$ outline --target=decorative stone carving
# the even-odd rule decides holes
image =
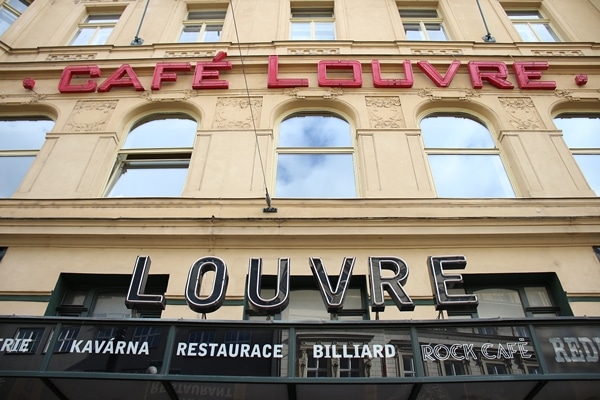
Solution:
[[[287,50],[289,55],[325,55],[340,54],[340,48],[291,48]]]
[[[184,90],[174,93],[175,92],[168,93],[170,92],[163,93],[155,92],[157,93],[145,92],[141,93],[140,97],[147,101],[155,102],[168,101],[183,101],[198,96],[197,92],[193,90]]]
[[[291,88],[287,89],[284,89],[283,93],[287,95],[296,99],[316,98],[331,99],[344,95],[343,89],[339,88],[330,88],[326,90],[316,90],[306,89]]]
[[[75,61],[88,60],[92,60],[96,58],[97,53],[87,53],[85,54],[51,54],[47,56],[46,61]]]
[[[564,89],[565,90],[560,89],[556,89],[558,90],[555,90],[555,95],[560,98],[564,98],[570,101],[579,101],[582,99],[579,97],[574,95],[572,91]]]
[[[511,123],[514,128],[520,130],[527,130],[540,129],[542,126],[541,119],[535,108],[532,100],[528,97],[506,97],[504,98],[499,98],[500,103],[501,103],[508,115]]]
[[[208,57],[212,58],[216,53],[215,51],[210,51],[207,50],[203,51],[169,51],[165,52],[165,58],[204,58]]]
[[[262,108],[262,97],[251,97],[250,99],[241,97],[237,98],[229,97],[220,97],[217,101],[214,123],[213,124],[215,129],[249,129],[259,126],[260,115]]]
[[[584,55],[582,51],[578,50],[532,50],[532,54],[534,55],[543,56],[582,56]]]
[[[439,55],[446,56],[451,55],[449,56],[458,55],[462,55],[463,53],[461,49],[411,49],[411,53],[415,55]]]
[[[118,102],[117,100],[109,101],[97,101],[92,100],[88,101],[78,101],[65,127],[72,132],[95,132],[103,130],[110,116],[116,107]]]
[[[405,124],[403,118],[400,99],[397,97],[385,97],[365,97],[366,105],[369,113],[370,127],[375,128],[387,129],[394,128],[404,128]]]
[[[475,97],[480,97],[481,95],[477,90],[465,88],[461,89],[445,89],[427,88],[423,88],[418,91],[418,96],[426,98],[429,98],[429,100],[454,99],[462,101],[471,101]]]

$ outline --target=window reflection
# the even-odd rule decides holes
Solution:
[[[116,170],[111,180],[112,184],[107,197],[149,197],[180,196],[186,181],[189,162],[197,128],[197,122],[184,114],[155,115],[138,122],[130,132],[120,153],[117,162]]]
[[[29,169],[34,161],[38,151],[42,146],[45,140],[46,134],[53,128],[54,122],[44,117],[32,117],[27,119],[17,118],[8,118],[0,119],[0,171],[10,171],[10,173],[3,173],[0,179],[0,197],[10,197],[17,190]]]
[[[563,114],[554,119],[555,125],[563,131],[563,138],[573,154],[576,161],[580,169],[591,188],[598,195],[600,195],[600,162],[600,114]]]
[[[422,135],[432,174],[438,196],[456,198],[499,198],[514,197],[514,193],[500,157],[489,131],[484,125],[470,117],[447,114],[437,114],[426,117],[421,121]]]
[[[349,123],[335,115],[325,114],[318,115],[296,114],[284,120],[280,125],[276,187],[276,197],[318,198],[350,198],[356,196],[356,190],[353,160],[353,150]]]

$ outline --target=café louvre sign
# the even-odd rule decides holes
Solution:
[[[146,90],[134,68],[128,64],[123,64],[103,80],[97,82],[96,78],[102,78],[102,71],[98,65],[68,66],[62,72],[58,87],[60,93],[110,92],[113,88],[130,88],[140,92]],[[160,90],[164,82],[176,82],[179,74],[193,73],[191,85],[193,90],[216,89],[229,89],[229,81],[220,78],[220,71],[232,70],[232,62],[223,60],[228,56],[226,52],[219,52],[211,61],[192,63],[188,62],[168,63],[157,63],[152,76],[151,91]],[[317,63],[318,87],[359,88],[363,86],[363,75],[361,62],[357,60],[324,60]],[[516,86],[509,77],[509,67],[505,62],[489,61],[469,61],[467,67],[473,89],[481,89],[485,81],[498,89],[512,89]],[[381,63],[374,59],[371,63],[372,84],[376,88],[412,88],[414,84],[414,68],[411,60],[406,60],[401,63],[386,65],[390,70],[395,66],[394,72],[386,75],[398,75],[393,77],[383,77]],[[524,90],[544,89],[549,90],[556,90],[556,82],[542,79],[542,73],[549,68],[548,62],[541,61],[533,62],[513,62],[512,67],[517,87]],[[428,61],[418,61],[415,66],[438,87],[448,87],[456,75],[461,65],[461,61],[456,60],[451,62],[445,71],[441,71]],[[273,55],[268,57],[268,89],[309,87],[309,80],[303,77],[293,78],[279,78],[279,56]],[[581,74],[575,77],[575,82],[580,86],[587,84],[587,75]],[[26,77],[22,84],[27,88],[32,89],[36,82]]]

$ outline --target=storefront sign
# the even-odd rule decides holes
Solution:
[[[569,326],[549,326],[545,327],[536,327],[536,333],[540,341],[542,350],[546,358],[550,372],[560,373],[577,372],[582,373],[595,372],[600,369],[600,329],[596,327],[586,326],[579,326],[575,327]]]
[[[79,93],[108,92],[115,88],[130,88],[136,91],[146,90],[134,69],[128,64],[123,64],[100,83],[94,79],[102,77],[102,71],[98,65],[68,66],[62,72],[57,89],[62,93]],[[212,89],[229,89],[229,81],[220,78],[220,71],[232,70],[232,63],[224,60],[228,53],[220,52],[210,61],[191,63],[187,62],[171,63],[156,63],[150,88],[154,91],[161,90],[163,82],[176,82],[179,74],[193,73],[191,88],[195,90]],[[361,61],[356,60],[325,60],[317,62],[318,87],[362,88],[364,80]],[[512,89],[516,86],[509,78],[509,68],[506,63],[497,61],[471,61],[466,64],[473,89],[481,89],[484,82],[500,89]],[[413,62],[406,60],[398,64],[388,64],[388,69],[394,67],[394,72],[398,76],[383,78],[380,60],[372,60],[371,65],[371,78],[373,86],[377,88],[412,88],[414,84]],[[534,62],[513,62],[512,68],[518,88],[523,90],[538,89],[554,90],[557,82],[542,80],[542,72],[549,68],[548,62],[544,61]],[[442,72],[428,61],[419,61],[414,65],[438,87],[448,88],[462,64],[460,60],[455,60]],[[273,55],[268,58],[267,87],[277,89],[285,88],[308,87],[309,81],[306,77],[290,78],[279,78],[278,56]]]
[[[207,256],[199,259],[190,267],[185,289],[186,302],[191,309],[199,313],[211,313],[221,307],[225,299],[228,283],[227,264],[219,257]],[[408,265],[400,257],[368,257],[368,267],[370,273],[372,312],[385,311],[384,290],[389,295],[400,311],[410,311],[414,309],[414,303],[404,289],[409,273]],[[476,295],[452,295],[447,292],[450,287],[459,287],[462,283],[462,276],[458,274],[446,274],[446,270],[466,268],[466,260],[465,256],[432,256],[427,259],[437,309],[473,310],[478,304]],[[262,258],[250,258],[246,291],[249,307],[259,313],[273,315],[282,311],[288,306],[290,287],[290,258],[279,258],[278,267],[276,293],[272,298],[266,299],[261,296]],[[343,260],[335,289],[331,285],[325,266],[320,258],[310,256],[309,263],[311,271],[318,284],[325,307],[329,313],[335,313],[343,308],[343,303],[355,262],[355,258],[347,257]],[[131,282],[126,299],[126,304],[129,309],[165,309],[165,299],[163,295],[150,295],[144,293],[146,280],[150,267],[150,256],[138,256],[134,266]],[[210,272],[214,273],[214,278],[208,295],[200,295],[204,276]],[[391,271],[393,275],[384,277],[384,271]]]

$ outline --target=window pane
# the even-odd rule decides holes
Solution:
[[[11,196],[18,188],[30,167],[35,159],[35,156],[0,156],[0,171],[4,171],[0,175],[0,198],[6,198]],[[6,171],[10,171],[10,173],[6,173]]]
[[[161,166],[160,162],[127,162],[122,174],[108,195],[110,197],[175,197],[180,196],[187,176],[188,161],[181,161],[176,164]]]
[[[600,155],[596,155],[576,154],[574,157],[578,164],[578,165],[586,179],[588,183],[594,192],[598,195],[600,195]]]
[[[292,290],[290,293],[290,301],[288,307],[282,312],[281,316],[283,320],[329,320],[330,316],[325,307],[319,293],[314,290]]]
[[[181,43],[189,43],[196,42],[198,38],[200,30],[201,30],[201,26],[185,26],[180,36],[179,41]]]
[[[551,301],[546,288],[544,287],[525,287],[524,290],[530,307],[552,307],[553,305]]]
[[[0,8],[0,35],[4,33],[16,20],[18,16],[14,14],[8,10],[4,8]]]
[[[484,290],[474,291],[474,293],[478,295],[479,304],[477,309],[477,313],[480,318],[513,317],[523,317],[525,316],[519,294],[516,290],[504,289],[482,289]]]
[[[12,8],[21,13],[25,11],[29,5],[29,2],[28,2],[24,0],[8,0],[8,6],[9,4]]]
[[[445,33],[441,25],[442,24],[427,23],[429,24],[425,24],[425,27],[430,40],[444,41],[447,40]]]
[[[322,115],[306,115],[302,116],[294,116],[283,121],[280,125],[280,130],[279,147],[347,147],[352,146],[350,134],[350,127],[347,121],[334,116]]]
[[[310,26],[310,22],[293,22],[291,26],[291,39],[296,40],[311,40]]]
[[[87,45],[90,41],[96,30],[96,28],[80,28],[74,39],[72,40],[71,45]]]
[[[106,43],[113,29],[112,27],[100,27],[97,32],[92,41],[87,44],[94,45],[101,45]]]
[[[436,116],[434,117],[426,117],[421,122],[421,126],[424,143],[426,148],[495,148],[490,132],[485,126],[471,119],[451,116]]]
[[[192,147],[195,138],[197,127],[197,121],[180,116],[175,118],[165,117],[158,119],[154,119],[140,124],[134,127],[129,134],[123,147],[124,149],[145,148],[167,148]]]
[[[548,24],[532,24],[532,27],[535,32],[540,40],[544,42],[555,42],[559,41],[558,38]]]
[[[426,40],[425,36],[421,30],[420,25],[418,24],[404,24],[404,28],[407,40]]]
[[[421,18],[419,19],[428,18],[438,18],[437,10],[433,9],[423,9],[421,10],[399,10],[400,16],[403,18]]]
[[[204,33],[203,42],[215,42],[219,41],[221,36],[222,26],[220,25],[208,25]]]
[[[600,116],[593,116],[589,117],[583,116],[577,116],[575,117],[559,117],[554,119],[555,125],[563,131],[563,137],[565,141],[570,148],[600,148]]]
[[[226,10],[220,11],[197,11],[189,12],[188,16],[188,20],[223,20],[226,15]]]
[[[353,163],[353,158],[351,154],[280,154],[278,160],[276,191],[276,197],[317,198],[352,198],[356,196]]]
[[[508,11],[507,14],[511,20],[526,20],[537,19],[541,19],[541,15],[536,11]]]
[[[111,23],[115,24],[119,19],[120,15],[89,15],[86,22],[89,23],[97,24],[104,23]]]
[[[120,293],[104,293],[98,295],[89,316],[103,318],[128,318],[131,316],[131,312],[125,305],[125,295]]]
[[[438,196],[456,198],[500,198],[513,197],[514,193],[500,159],[499,155],[429,155],[429,162]]]
[[[534,33],[533,31],[528,24],[524,23],[515,23],[514,26],[516,30],[517,30],[523,41],[528,42],[537,42],[539,41],[537,37]]]
[[[314,22],[315,30],[315,40],[335,40],[334,30],[334,26],[332,22]]]
[[[47,132],[51,130],[55,121],[47,120],[0,120],[0,150],[36,150],[40,149],[44,142]]]

